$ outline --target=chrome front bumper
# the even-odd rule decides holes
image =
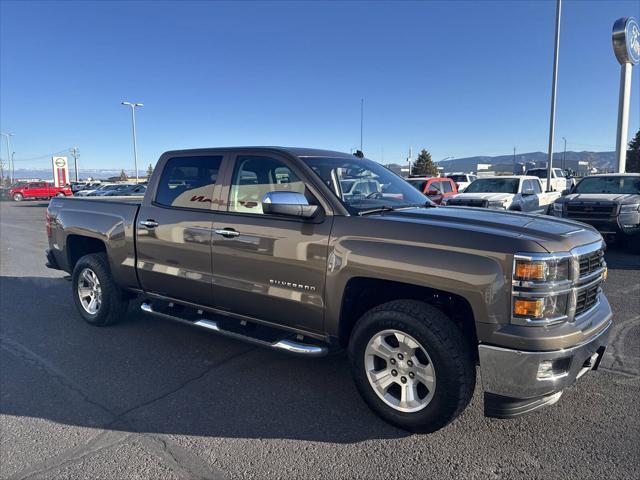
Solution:
[[[604,354],[611,328],[611,311],[607,309],[605,321],[607,325],[595,335],[583,343],[567,349],[548,351],[523,351],[487,345],[479,345],[479,356],[485,403],[485,416],[506,418],[528,413],[539,408],[556,402],[562,393],[563,389],[573,384],[579,378],[590,370],[596,370]]]

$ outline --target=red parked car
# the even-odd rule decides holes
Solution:
[[[419,190],[424,194],[432,201],[437,204],[441,204],[443,199],[457,194],[458,192],[456,184],[452,179],[441,177],[411,177],[407,179],[410,184]]]
[[[49,199],[58,196],[71,196],[72,192],[70,186],[56,187],[53,184],[42,181],[38,182],[29,182],[15,186],[10,191],[10,197],[14,200],[18,202],[24,199]]]

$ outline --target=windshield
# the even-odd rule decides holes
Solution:
[[[542,179],[546,179],[547,177],[547,170],[545,169],[534,169],[526,172],[526,175],[535,176]]]
[[[350,213],[354,214],[379,208],[399,208],[413,206],[421,206],[432,203],[425,196],[400,177],[381,165],[369,159],[345,158],[303,157],[302,159],[321,179],[329,187]]]
[[[413,186],[418,190],[421,192],[424,192],[426,186],[427,180],[409,179],[406,181]]]
[[[509,178],[487,178],[476,180],[469,185],[463,193],[510,193],[514,194],[518,192],[519,179]]]
[[[467,175],[450,175],[447,177],[453,180],[453,181],[457,183],[462,182],[468,182]]]
[[[561,169],[557,168],[559,169],[554,168],[553,170],[554,170],[556,177],[565,177],[565,172]]]
[[[604,177],[588,177],[579,182],[575,189],[574,193],[592,193],[615,194],[640,194],[640,177],[634,176],[608,176]]]

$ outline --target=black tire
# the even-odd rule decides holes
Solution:
[[[475,386],[476,368],[474,358],[461,331],[443,312],[423,302],[412,300],[398,300],[383,304],[369,311],[360,318],[353,330],[349,345],[349,354],[353,377],[360,394],[372,410],[384,420],[400,428],[417,433],[430,433],[444,427],[462,413],[472,397]],[[388,329],[398,330],[409,335],[419,342],[428,354],[434,369],[436,379],[435,390],[429,403],[420,410],[410,413],[397,410],[383,401],[374,390],[369,382],[365,366],[365,351],[370,340],[378,333]]]
[[[83,319],[88,323],[95,326],[106,326],[111,325],[123,319],[127,311],[129,301],[129,297],[114,281],[111,274],[106,254],[102,253],[96,253],[83,256],[77,261],[72,274],[72,292],[74,301],[79,312]],[[101,303],[96,313],[92,314],[83,306],[78,290],[81,275],[87,268],[95,274],[99,282],[101,293]]]

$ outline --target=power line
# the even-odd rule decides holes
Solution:
[[[59,151],[46,154],[34,157],[17,159],[14,159],[14,161],[30,161],[44,159],[60,154],[65,153],[69,153],[72,148],[73,147],[69,147],[67,148]]]

